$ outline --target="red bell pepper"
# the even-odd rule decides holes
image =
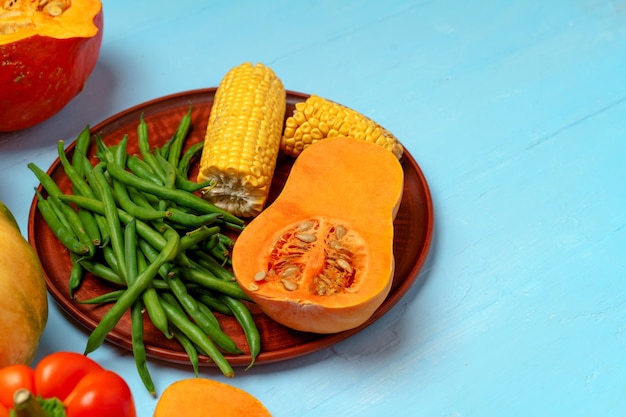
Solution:
[[[57,352],[43,358],[34,369],[24,365],[13,365],[0,369],[0,417],[8,417],[11,409],[26,409],[17,414],[32,417],[60,416],[73,417],[102,417],[106,416],[137,417],[133,396],[128,385],[118,374],[103,368],[93,360],[79,353],[67,352]],[[19,400],[24,403],[14,404],[14,394],[21,389]]]

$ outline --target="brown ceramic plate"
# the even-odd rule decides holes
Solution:
[[[428,254],[433,231],[433,215],[432,202],[427,183],[418,165],[409,153],[405,152],[402,161],[405,173],[404,195],[395,222],[395,235],[394,240],[396,267],[392,289],[384,303],[366,323],[358,328],[331,335],[305,333],[291,330],[275,322],[251,305],[262,338],[262,352],[257,359],[257,364],[281,361],[313,352],[329,346],[347,338],[374,322],[393,307],[417,280],[418,274]],[[107,145],[116,144],[125,134],[129,134],[129,153],[139,153],[136,141],[136,128],[142,113],[149,127],[151,144],[156,146],[164,143],[175,130],[182,116],[193,106],[192,125],[187,142],[187,146],[202,140],[213,101],[215,88],[184,92],[156,99],[136,106],[120,113],[92,128],[92,135],[100,134]],[[76,303],[69,297],[68,286],[71,264],[67,251],[57,240],[37,210],[35,197],[31,205],[28,231],[29,239],[40,259],[45,273],[49,292],[63,310],[90,331],[94,329],[103,315],[109,307]],[[189,360],[183,349],[176,341],[167,339],[146,320],[145,327],[145,345],[149,356],[171,362],[187,364]],[[226,356],[233,366],[247,365],[250,361],[245,336],[232,317],[217,315],[224,329],[244,351],[243,355]],[[130,319],[127,313],[107,337],[110,342],[131,350]],[[110,291],[111,287],[96,278],[87,276],[79,291],[75,295],[77,299],[86,299]],[[270,198],[274,198],[281,189],[288,175],[292,160],[288,158],[281,158],[277,167]],[[71,185],[58,158],[47,171],[64,192],[70,192]],[[305,100],[308,95],[289,91],[287,95],[288,115],[292,113],[296,103]],[[95,162],[95,145],[88,151]],[[71,156],[73,144],[65,151]]]

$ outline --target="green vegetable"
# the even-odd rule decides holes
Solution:
[[[70,294],[74,295],[88,274],[93,279],[101,279],[118,288],[86,300],[75,300],[87,304],[112,304],[88,338],[84,354],[90,354],[101,345],[125,312],[130,310],[132,348],[138,372],[147,390],[153,395],[154,385],[148,369],[145,345],[143,341],[143,312],[147,314],[152,324],[168,338],[174,337],[188,355],[195,374],[198,374],[199,354],[208,355],[227,377],[234,373],[224,354],[243,354],[242,349],[222,330],[214,312],[235,317],[245,333],[252,356],[251,367],[260,349],[260,337],[252,316],[242,301],[248,299],[236,282],[228,266],[233,241],[224,234],[222,229],[240,230],[245,226],[243,221],[196,195],[196,191],[211,186],[210,182],[198,184],[187,178],[191,163],[202,151],[202,143],[191,145],[185,150],[185,140],[191,125],[191,107],[181,120],[176,131],[161,148],[151,148],[148,135],[148,125],[142,115],[137,128],[139,155],[128,155],[128,136],[124,135],[117,144],[107,146],[100,135],[92,136],[88,127],[81,131],[76,141],[71,160],[67,157],[62,140],[56,144],[63,170],[72,185],[71,193],[64,194],[50,176],[33,164],[28,164],[48,196],[38,192],[38,206],[44,220],[71,253],[72,269],[69,285]],[[98,161],[92,162],[88,156],[89,147],[94,145]]]

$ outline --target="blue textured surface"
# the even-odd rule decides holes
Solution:
[[[228,69],[244,61],[261,61],[274,68],[288,89],[322,95],[362,111],[395,133],[420,165],[430,184],[437,221],[432,249],[418,282],[396,307],[374,325],[336,346],[295,360],[256,367],[227,381],[259,397],[275,416],[548,416],[617,416],[626,413],[626,228],[626,1],[581,0],[563,1],[364,1],[270,2],[246,1],[106,1],[105,5],[105,29],[100,61],[81,94],[55,117],[27,131],[0,135],[0,198],[10,207],[25,232],[35,179],[25,165],[30,161],[46,168],[56,159],[56,139],[72,140],[85,124],[95,124],[128,107],[170,93],[216,85]],[[51,304],[51,314],[38,357],[57,350],[83,351],[87,334]],[[107,344],[93,354],[100,363],[123,374],[132,387],[142,417],[151,415],[156,401],[143,390],[130,355]],[[189,368],[151,361],[150,366],[159,391],[175,380],[192,375]],[[202,375],[223,380],[215,370],[204,369]]]

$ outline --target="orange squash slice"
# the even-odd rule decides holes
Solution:
[[[309,146],[296,159],[283,189],[277,199],[249,224],[237,239],[233,251],[233,268],[238,283],[263,312],[279,323],[296,330],[325,334],[338,332],[358,327],[367,321],[388,295],[394,275],[393,224],[403,193],[404,177],[401,164],[391,152],[377,145],[349,138],[329,138]]]

